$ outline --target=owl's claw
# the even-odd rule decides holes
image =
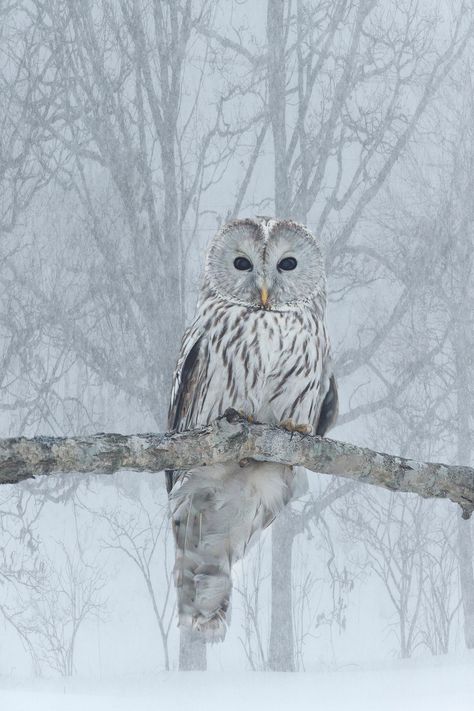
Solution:
[[[240,416],[244,419],[245,419],[251,424],[255,423],[255,419],[253,415],[249,414],[242,410],[239,410],[238,412]]]
[[[295,423],[291,418],[287,418],[279,423],[279,427],[283,428],[290,432],[298,432],[302,434],[311,434],[313,430],[313,426],[311,424],[303,423]]]

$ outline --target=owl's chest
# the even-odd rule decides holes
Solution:
[[[241,378],[255,380],[255,387],[262,386],[267,379],[278,370],[283,356],[291,358],[297,357],[299,341],[303,341],[303,330],[302,323],[293,318],[289,314],[263,311],[251,311],[234,320],[234,327],[230,331],[228,339],[223,343],[223,359],[232,363]]]
[[[223,327],[220,334],[210,341],[214,386],[215,400],[218,410],[233,407],[252,414],[264,421],[277,421],[283,417],[287,403],[301,389],[301,385],[318,370],[318,357],[312,325],[301,317],[290,312],[251,311],[237,313]]]

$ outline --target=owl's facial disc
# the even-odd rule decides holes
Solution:
[[[212,242],[208,254],[206,273],[212,289],[225,300],[258,308],[277,311],[295,308],[307,302],[318,293],[324,298],[325,290],[324,266],[319,243],[301,224],[283,221],[273,221],[268,228],[253,220],[239,220],[225,226]]]

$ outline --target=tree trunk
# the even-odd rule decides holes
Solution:
[[[285,0],[267,0],[267,30],[268,62],[267,67],[268,103],[271,120],[274,151],[274,189],[275,217],[284,219],[289,217],[290,203],[287,156],[286,123],[286,63],[285,58],[286,38],[285,15]],[[283,510],[272,525],[272,598],[270,643],[269,650],[269,665],[272,670],[287,671],[295,671],[292,615],[293,613],[291,584],[292,536],[290,532],[291,520],[288,511]]]
[[[460,580],[462,595],[462,602],[464,618],[464,636],[467,649],[474,649],[474,582],[473,559],[473,547],[471,531],[471,522],[462,520],[459,516],[458,523],[458,541],[459,563]]]
[[[274,671],[295,671],[293,621],[292,586],[292,560],[293,530],[291,513],[288,509],[284,509],[272,524],[272,570],[271,585],[272,589],[271,624],[269,651],[269,667]]]
[[[199,636],[188,630],[181,630],[180,637],[179,662],[179,671],[203,671],[207,670],[206,645],[199,637]]]
[[[285,56],[286,38],[285,15],[285,0],[268,0],[267,9],[268,83],[268,108],[271,120],[274,149],[275,217],[283,219],[288,218],[290,205],[286,139],[286,67]]]

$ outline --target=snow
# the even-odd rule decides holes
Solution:
[[[393,664],[389,666],[367,669],[347,669],[335,671],[296,673],[292,674],[264,672],[221,673],[217,672],[199,673],[160,672],[153,678],[136,677],[96,682],[73,680],[44,681],[15,683],[0,679],[0,711],[111,711],[148,711],[166,708],[181,710],[206,711],[242,709],[246,711],[283,709],[292,711],[307,706],[328,711],[402,711],[465,711],[474,709],[474,655],[467,655],[461,659],[442,658]]]

